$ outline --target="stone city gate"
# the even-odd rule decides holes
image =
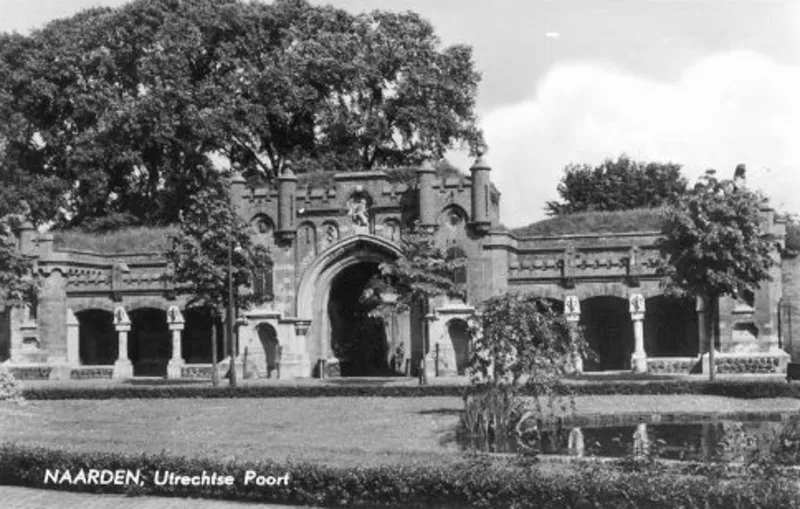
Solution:
[[[384,374],[398,349],[413,367],[427,354],[436,375],[463,374],[470,341],[466,322],[481,301],[507,291],[528,292],[549,300],[585,331],[600,360],[584,362],[586,370],[622,369],[657,373],[706,371],[711,326],[720,329],[717,360],[719,372],[781,372],[786,366],[788,348],[797,356],[796,330],[800,262],[784,250],[785,224],[766,204],[761,210],[764,231],[776,238],[776,264],[770,280],[755,292],[719,301],[719,322],[711,323],[705,302],[676,302],[664,297],[656,272],[658,231],[524,236],[502,228],[499,211],[500,193],[490,181],[490,166],[478,159],[468,174],[442,173],[427,164],[411,172],[390,170],[333,174],[327,182],[313,185],[288,169],[273,184],[249,185],[238,175],[231,182],[231,197],[239,214],[252,225],[252,240],[267,249],[269,270],[257,276],[260,293],[269,297],[262,305],[240,312],[248,320],[239,326],[237,363],[254,376],[318,377],[320,359],[343,375]],[[19,234],[20,250],[34,258],[43,282],[41,298],[23,309],[0,309],[0,360],[22,377],[47,378],[127,377],[132,376],[205,377],[210,375],[212,323],[221,334],[222,324],[205,311],[186,307],[190,296],[176,294],[171,267],[162,251],[113,253],[76,249],[68,243],[57,246],[51,233],[39,234],[28,223]],[[415,221],[433,232],[438,245],[465,258],[466,302],[434,301],[426,312],[420,307],[389,323],[369,322],[358,302],[359,291],[381,263],[400,257],[399,243],[402,227]]]

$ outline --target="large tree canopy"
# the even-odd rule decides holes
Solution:
[[[692,189],[666,208],[661,237],[658,242],[664,261],[660,269],[668,290],[698,298],[708,304],[713,323],[718,324],[718,298],[726,295],[736,297],[745,290],[754,291],[759,288],[761,282],[771,280],[770,270],[778,261],[778,251],[775,239],[763,228],[764,220],[760,211],[767,201],[764,196],[730,180],[717,180],[713,170],[709,170]],[[712,329],[713,345],[717,344],[717,326]],[[709,349],[712,366],[714,347]],[[715,372],[711,368],[710,377]]]
[[[551,201],[546,204],[546,212],[550,215],[569,214],[588,211],[613,211],[657,207],[666,203],[683,193],[687,187],[687,181],[681,174],[681,166],[673,163],[637,162],[622,154],[617,160],[606,159],[601,165],[594,167],[587,165],[568,165],[558,186],[558,192],[561,197],[561,202]]]
[[[357,15],[336,8],[312,6],[303,0],[280,0],[271,4],[230,0],[139,0],[117,9],[93,9],[53,23],[27,36],[0,33],[0,111],[4,120],[0,128],[0,211],[23,198],[31,204],[37,224],[54,219],[65,225],[80,225],[102,216],[125,213],[143,223],[175,222],[193,193],[220,179],[213,162],[224,159],[241,164],[247,173],[273,178],[290,159],[298,169],[343,171],[407,165],[442,156],[447,149],[465,143],[474,153],[484,148],[474,113],[479,74],[475,71],[471,48],[460,44],[443,48],[430,23],[413,13],[375,12]]]

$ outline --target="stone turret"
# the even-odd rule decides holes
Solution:
[[[436,227],[436,223],[437,209],[435,192],[433,188],[435,177],[435,168],[428,160],[417,170],[419,191],[418,197],[419,201],[419,218],[421,227],[430,229]]]
[[[27,219],[23,221],[20,227],[19,238],[19,244],[20,252],[25,255],[30,255],[34,254],[34,241],[36,234],[36,229],[32,223]]]
[[[296,236],[295,227],[295,197],[298,179],[293,172],[288,161],[284,166],[283,172],[278,177],[278,220],[277,233],[283,240],[290,241]]]
[[[490,176],[491,168],[482,157],[479,157],[470,169],[472,177],[471,180],[471,225],[476,232],[481,233],[487,233],[491,225],[490,214]]]
[[[231,184],[230,193],[232,204],[237,211],[241,210],[244,203],[244,196],[246,184],[246,181],[242,175],[238,164],[234,164],[232,168]]]
[[[738,164],[735,169],[734,176],[733,181],[734,179],[734,185],[738,188],[746,188],[746,164]]]

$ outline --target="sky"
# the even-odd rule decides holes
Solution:
[[[493,169],[492,177],[501,192],[501,222],[514,228],[543,218],[545,202],[558,198],[556,187],[566,164],[596,164],[624,153],[637,160],[680,163],[691,181],[711,167],[724,177],[731,177],[737,163],[747,164],[748,184],[765,192],[779,211],[800,214],[800,0],[364,0],[313,1],[360,12],[376,9],[417,11],[433,23],[444,44],[463,43],[473,46],[477,68],[483,75],[476,109],[489,147],[486,157]],[[71,15],[87,7],[124,5],[125,0],[0,0],[0,31],[27,32],[51,20]],[[464,170],[472,163],[463,151],[453,151],[447,157]]]

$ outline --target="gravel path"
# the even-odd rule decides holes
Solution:
[[[277,509],[302,509],[303,506],[272,505],[253,503],[210,500],[144,496],[140,497],[128,497],[120,495],[101,495],[16,487],[0,486],[0,497],[3,509],[185,509],[247,509],[254,508]]]

